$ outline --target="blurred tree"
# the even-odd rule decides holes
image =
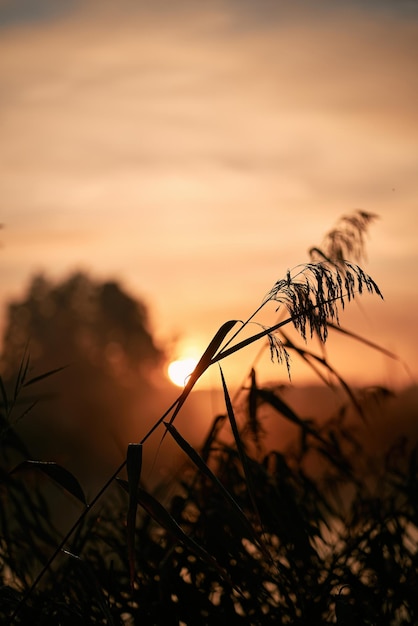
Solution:
[[[153,341],[148,325],[147,311],[144,305],[126,294],[116,282],[96,282],[87,275],[81,272],[72,275],[62,282],[54,285],[41,274],[33,278],[26,295],[22,301],[12,303],[8,306],[6,330],[4,336],[2,363],[6,373],[14,370],[28,341],[32,357],[50,367],[58,361],[75,362],[116,375],[138,373],[138,368],[144,374],[160,362],[162,354]]]
[[[22,422],[20,428],[33,454],[41,458],[47,457],[71,466],[86,463],[89,471],[99,457],[110,465],[124,453],[127,439],[143,435],[141,422],[150,409],[151,396],[155,396],[155,386],[162,373],[163,352],[157,347],[150,330],[146,306],[126,293],[117,282],[98,282],[80,271],[57,283],[53,283],[41,274],[33,278],[23,299],[8,304],[1,361],[3,378],[12,385],[26,347],[29,353],[34,375],[62,366],[68,366],[61,372],[42,383],[42,400]]]

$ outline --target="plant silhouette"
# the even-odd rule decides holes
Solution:
[[[323,343],[339,323],[340,309],[365,290],[381,296],[378,285],[356,263],[363,255],[365,233],[374,216],[360,212],[343,218],[318,247],[311,249],[311,260],[275,283],[258,309],[246,322],[228,321],[217,331],[181,394],[138,442],[128,446],[126,458],[87,505],[83,503],[82,490],[62,468],[26,462],[3,472],[2,499],[13,504],[10,515],[2,514],[2,617],[10,623],[30,624],[216,624],[365,624],[394,625],[417,623],[416,591],[418,513],[416,496],[418,451],[405,443],[392,446],[378,462],[361,442],[369,401],[384,402],[388,390],[352,391],[323,355],[316,355],[304,342],[314,335]],[[259,387],[255,368],[250,365],[248,379],[239,396],[231,400],[221,361],[254,342],[261,342],[274,357],[288,365],[291,352],[326,370],[346,395],[346,402],[332,419],[317,422],[300,417],[275,387]],[[200,449],[191,446],[174,423],[199,378],[208,367],[219,367],[226,413],[216,417]],[[142,451],[152,433],[158,429],[162,437],[172,437],[184,455],[184,464],[173,487],[151,493],[141,481]],[[36,480],[28,485],[35,470],[80,500],[81,513],[62,538],[52,526]],[[15,400],[28,384],[22,365],[13,399],[2,384],[4,437],[3,455],[10,449],[24,457],[27,453],[8,420]],[[287,451],[271,450],[261,410],[267,406],[273,418],[291,424],[299,435]],[[250,334],[260,309],[271,305],[286,315]],[[300,346],[290,340],[285,327],[293,326],[304,341]]]

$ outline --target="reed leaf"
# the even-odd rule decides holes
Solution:
[[[211,427],[201,448],[201,455],[205,463],[209,457],[213,443],[215,442],[220,431],[225,421],[226,416],[222,414],[216,417],[213,421]]]
[[[268,404],[289,421],[299,426],[306,435],[310,435],[327,446],[328,443],[307,421],[301,418],[292,410],[290,406],[271,390],[261,388],[256,391],[258,396],[264,403]]]
[[[237,449],[244,473],[249,496],[254,511],[261,527],[262,527],[262,524],[256,500],[254,487],[252,477],[249,468],[247,457],[237,424],[232,404],[229,393],[221,366],[220,368],[221,378],[228,418],[230,423]]]
[[[138,487],[136,494],[137,501],[152,518],[175,540],[183,545],[210,567],[218,572],[224,580],[234,588],[234,585],[226,572],[207,551],[184,532],[177,522],[170,514],[160,502],[142,488]],[[129,483],[121,478],[116,478],[118,483],[129,495]]]
[[[129,503],[127,515],[127,535],[129,568],[131,588],[133,589],[135,574],[135,533],[136,523],[137,501],[136,496],[141,474],[142,464],[142,458],[143,446],[139,443],[132,443],[128,445],[126,461],[129,490]]]
[[[50,462],[30,460],[25,460],[13,469],[9,474],[19,473],[22,471],[38,470],[42,472],[50,478],[63,489],[72,495],[85,506],[88,504],[82,488],[80,484],[73,474],[63,467],[54,462]]]
[[[7,392],[3,381],[3,379],[0,375],[0,394],[1,392],[2,401],[5,411],[5,412],[6,417],[9,413],[9,404]]]
[[[14,390],[14,403],[15,403],[19,394],[20,389],[23,383],[29,367],[30,358],[27,352],[27,346],[26,346],[20,363],[18,372],[16,378]]]
[[[33,377],[28,380],[23,380],[22,383],[22,387],[26,387],[39,382],[53,375],[62,371],[68,367],[66,366],[61,366],[48,371],[42,374]]]
[[[257,409],[258,406],[256,373],[254,368],[251,368],[250,377],[250,387],[248,395],[248,419],[249,429],[251,433],[258,450],[260,446],[260,433],[262,433],[262,428],[260,422],[258,418]]]
[[[254,542],[263,552],[266,557],[270,558],[268,553],[258,537],[248,519],[242,509],[229,491],[224,486],[221,482],[208,466],[196,450],[186,441],[172,424],[164,422],[166,428],[176,442],[181,448],[197,468],[217,487],[224,497],[242,528],[242,531],[251,538]]]
[[[183,391],[178,400],[177,405],[170,419],[170,424],[173,422],[197,381],[209,367],[213,362],[213,358],[216,354],[225,338],[230,331],[239,322],[236,320],[229,320],[220,327],[212,339],[190,376],[185,386]]]
[[[357,334],[331,322],[330,321],[329,327],[336,331],[360,342],[392,359],[400,361],[399,356],[383,347]]]
[[[326,368],[337,380],[346,393],[356,410],[363,420],[367,420],[363,410],[355,395],[348,384],[344,379],[329,362],[326,358],[317,355],[307,350],[297,346],[286,336],[282,333],[285,340],[285,345],[298,353],[305,362],[312,367],[311,359]],[[312,368],[316,371],[314,367]]]

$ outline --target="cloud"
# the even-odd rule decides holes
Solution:
[[[230,301],[232,273],[248,277],[263,273],[274,259],[266,290],[279,271],[300,262],[308,246],[319,241],[340,213],[359,207],[382,214],[376,267],[385,277],[387,264],[394,263],[393,276],[403,274],[407,285],[416,228],[416,162],[418,93],[414,89],[417,57],[418,21],[365,4],[344,3],[344,10],[324,3],[322,10],[307,8],[307,3],[230,2],[203,4],[155,2],[145,7],[135,2],[77,3],[64,16],[3,30],[0,53],[7,61],[0,70],[4,96],[0,111],[3,122],[0,152],[0,184],[7,228],[4,237],[22,253],[7,258],[20,266],[9,275],[23,275],[36,259],[53,268],[78,263],[101,269],[115,267],[140,285],[141,280],[162,310],[168,297],[173,302],[176,290],[197,291],[190,315],[195,315],[205,295],[200,286],[203,270],[206,285]],[[174,264],[179,270],[162,298],[160,281]],[[248,295],[240,288],[238,308]]]

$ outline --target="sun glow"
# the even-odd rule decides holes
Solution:
[[[173,361],[169,364],[167,372],[170,379],[174,384],[180,387],[184,387],[187,381],[187,379],[193,371],[197,365],[198,359],[191,357],[185,358]]]

